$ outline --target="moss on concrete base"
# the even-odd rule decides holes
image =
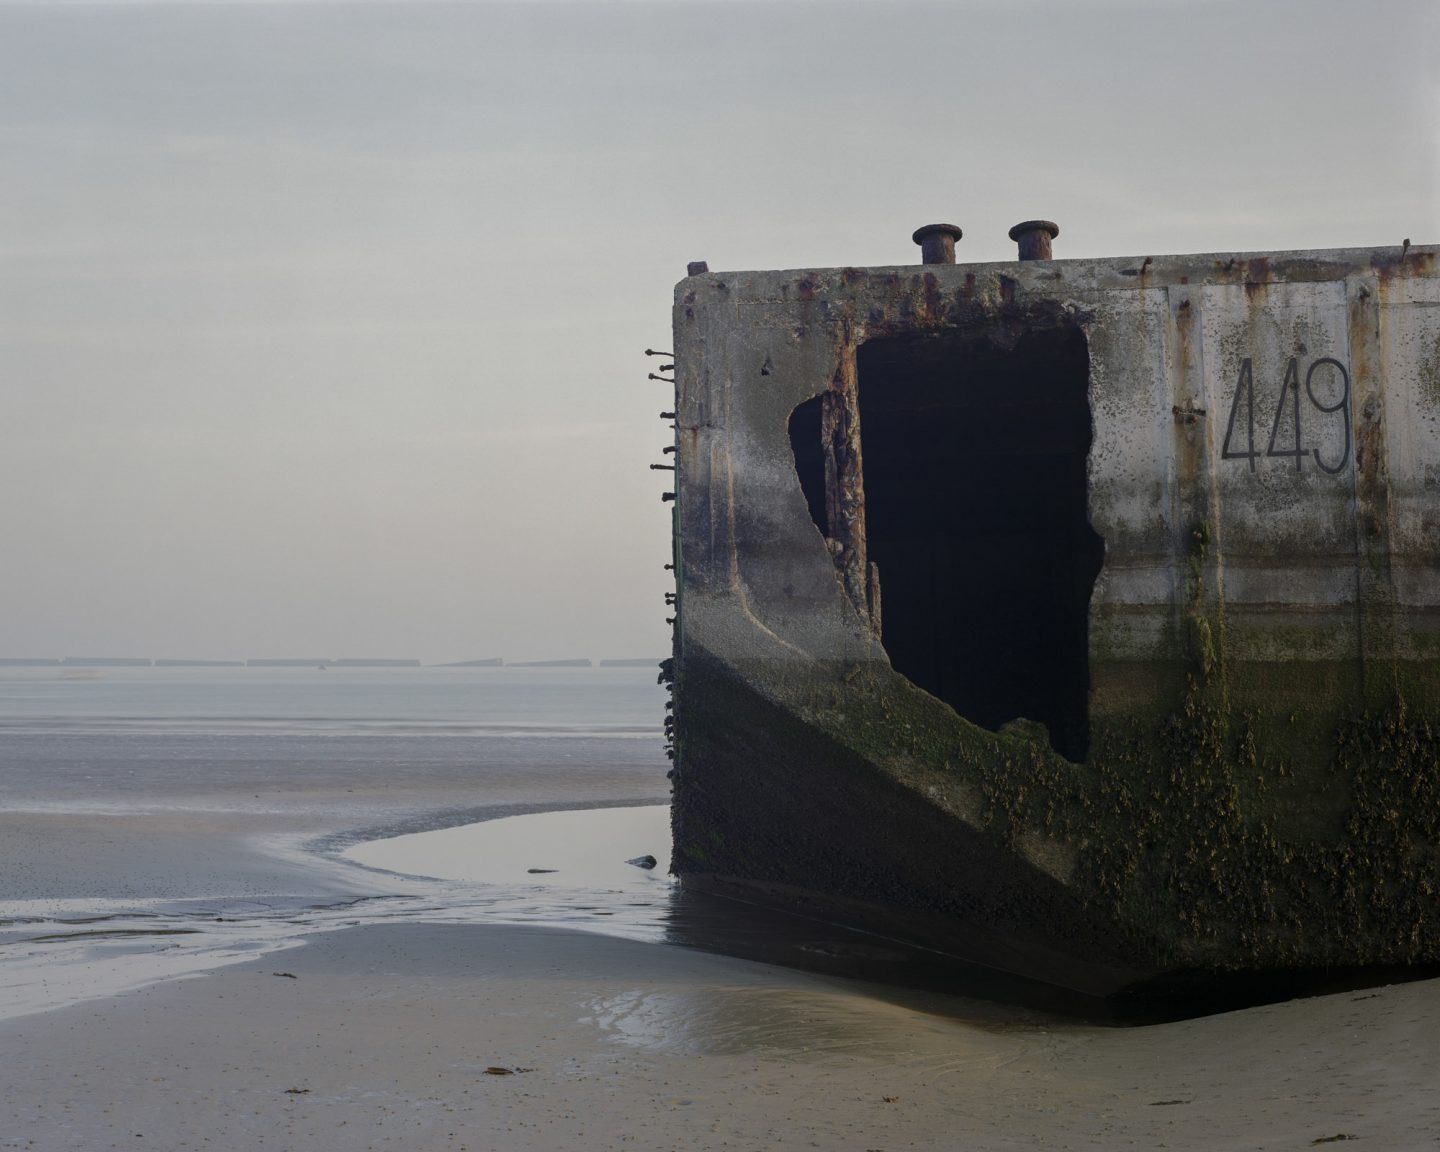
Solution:
[[[1307,709],[1294,706],[1294,668],[1278,706],[1249,690],[1246,708],[1229,685],[1194,674],[1179,697],[1096,721],[1088,763],[1070,764],[1021,729],[1001,734],[978,729],[880,663],[842,666],[781,662],[734,669],[700,651],[681,661],[677,695],[681,756],[676,781],[676,870],[782,884],[840,898],[960,917],[1036,943],[1046,953],[1100,959],[1119,973],[1233,972],[1440,961],[1440,724],[1431,710],[1417,711],[1399,691],[1381,706],[1347,708],[1330,693],[1317,694]]]

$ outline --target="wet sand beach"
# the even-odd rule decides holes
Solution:
[[[972,1022],[930,997],[879,997],[865,986],[699,952],[572,931],[516,926],[402,925],[329,932],[276,962],[251,963],[1,1025],[0,1148],[581,1149],[1032,1149],[1305,1149],[1341,1135],[1372,1149],[1430,1148],[1440,1134],[1438,988],[1429,982],[1295,1002],[1149,1029],[1094,1029],[1046,1021]]]
[[[473,885],[461,893],[356,866],[341,857],[345,847],[367,840],[555,809],[664,802],[668,791],[657,723],[662,698],[651,670],[575,673],[421,670],[400,673],[135,669],[74,681],[52,671],[5,670],[0,679],[0,1017],[45,1009],[295,946],[305,931],[392,915],[454,920],[496,903]]]

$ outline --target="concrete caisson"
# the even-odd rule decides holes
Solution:
[[[814,908],[1049,982],[1100,995],[1212,974],[1440,961],[1440,279],[1433,247],[1080,260],[1048,260],[1053,224],[1018,226],[1036,258],[1012,263],[696,274],[677,285],[674,316],[676,401],[675,870],[688,881]]]

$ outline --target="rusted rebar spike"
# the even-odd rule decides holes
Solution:
[[[649,470],[665,470],[674,471],[676,470],[675,465],[653,463],[649,465]]]
[[[675,357],[673,352],[656,350],[647,348],[645,351],[645,356],[657,356],[671,358]]]
[[[662,411],[658,416],[663,420],[675,420],[677,414],[674,412],[666,412]]]
[[[923,226],[912,233],[912,240],[921,247],[922,262],[926,264],[955,264],[955,242],[963,236],[961,228],[952,224],[938,223]]]
[[[1026,220],[1012,227],[1009,231],[1009,238],[1018,244],[1018,257],[1020,261],[1041,260],[1050,260],[1052,256],[1051,241],[1058,236],[1059,230],[1055,223],[1045,220]]]
[[[821,419],[821,448],[824,464],[828,545],[841,573],[843,584],[858,614],[868,619],[866,526],[856,359],[848,325],[843,326],[842,350],[830,388],[822,394]]]

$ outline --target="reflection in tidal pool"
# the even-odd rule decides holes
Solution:
[[[670,833],[668,805],[551,812],[502,818],[454,828],[416,833],[359,844],[345,852],[346,858],[363,865],[404,874],[498,885],[521,885],[630,891],[657,896],[669,885]],[[656,865],[647,869],[627,861],[652,856]]]

